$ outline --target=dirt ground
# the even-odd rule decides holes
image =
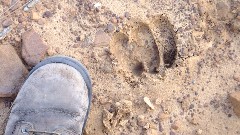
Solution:
[[[42,0],[28,12],[20,10],[10,15],[13,21],[13,30],[0,44],[12,44],[21,58],[21,36],[23,32],[33,29],[38,33],[49,47],[46,57],[56,55],[65,55],[73,57],[82,62],[88,69],[92,78],[93,86],[93,98],[90,114],[84,135],[100,135],[104,134],[115,135],[179,135],[240,135],[240,119],[234,113],[228,97],[229,93],[240,90],[240,33],[240,0],[95,0]],[[0,106],[0,131],[3,135],[12,100],[10,99],[1,99]],[[3,4],[0,9],[8,6]],[[148,98],[153,106],[147,102]],[[20,4],[25,3],[21,0]],[[29,71],[32,68],[28,66]]]

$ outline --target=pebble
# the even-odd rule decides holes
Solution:
[[[111,40],[111,38],[108,34],[101,30],[99,31],[97,31],[95,37],[94,44],[100,46],[108,46]]]
[[[155,108],[154,106],[148,97],[144,97],[144,101],[153,111]]]
[[[31,17],[32,20],[39,20],[41,18],[39,14],[36,12],[32,12]]]
[[[109,20],[113,23],[116,24],[117,23],[117,19],[114,17],[113,17]]]
[[[196,132],[196,135],[201,135],[203,131],[200,129],[199,128]]]
[[[170,118],[170,115],[165,113],[160,113],[159,115],[159,119],[162,121],[166,120]]]
[[[233,79],[238,82],[240,82],[240,75],[236,74],[234,76],[233,74]]]
[[[43,14],[43,18],[49,18],[53,16],[52,12],[49,11],[45,11]]]
[[[155,102],[156,105],[160,105],[161,103],[161,99],[159,98],[157,98]]]
[[[108,23],[110,24],[107,24],[106,31],[107,33],[111,33],[115,31],[115,27],[112,23]]]
[[[170,135],[175,135],[177,134],[173,131],[170,131]]]
[[[8,19],[7,19],[2,22],[2,26],[5,28],[10,27],[8,26],[12,25],[13,22],[12,21],[9,17]]]
[[[175,121],[172,125],[171,127],[173,128],[171,129],[178,130],[181,125],[179,121]]]
[[[27,76],[28,72],[26,68],[23,64],[21,60],[18,56],[15,50],[12,46],[8,44],[9,45],[0,45],[0,77],[1,75],[0,82],[0,97],[11,97],[16,95],[19,90],[21,86],[24,81],[25,77]]]
[[[125,12],[124,16],[128,19],[132,18],[131,17],[130,13],[129,12]]]
[[[34,66],[40,62],[44,57],[46,53],[48,48],[43,42],[39,34],[34,31],[35,30],[31,30],[26,32],[22,35],[22,56],[26,63],[30,66]]]
[[[231,104],[232,104],[233,108],[233,110],[238,117],[240,118],[240,91],[236,91],[238,92],[234,92],[229,95]]]
[[[19,16],[18,18],[18,22],[21,23],[25,21],[24,17],[23,16]]]
[[[146,131],[146,135],[159,135],[159,131],[154,129],[149,129]]]
[[[137,120],[137,124],[142,127],[146,125],[145,117],[142,115],[138,115]]]

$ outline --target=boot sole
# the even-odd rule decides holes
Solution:
[[[86,116],[83,127],[84,130],[85,124],[86,124],[90,109],[91,102],[92,96],[92,85],[91,81],[90,76],[85,66],[75,59],[70,57],[64,56],[54,56],[52,57],[46,58],[46,59],[42,61],[33,68],[30,72],[28,76],[29,76],[35,71],[39,68],[45,65],[54,63],[58,63],[65,64],[74,68],[81,74],[85,82],[88,89],[89,104]]]

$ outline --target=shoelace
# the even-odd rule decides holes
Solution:
[[[62,135],[60,133],[50,132],[42,131],[30,130],[26,129],[22,129],[22,133],[34,133],[32,134],[37,133],[41,133],[53,135]]]

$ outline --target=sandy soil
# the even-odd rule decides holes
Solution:
[[[240,134],[240,120],[234,113],[228,99],[228,93],[240,90],[240,75],[239,71],[240,65],[240,37],[239,33],[240,11],[240,0],[100,0],[96,1],[90,0],[43,0],[28,13],[19,11],[12,15],[14,30],[2,41],[2,44],[9,43],[15,47],[21,58],[21,33],[32,28],[40,34],[43,39],[50,48],[47,55],[50,56],[59,54],[74,57],[87,66],[93,81],[93,97],[91,111],[85,132],[86,135],[100,135],[104,134],[115,135],[135,135],[139,134],[154,135],[176,134],[191,135],[200,134],[207,135],[235,135]],[[2,99],[0,103],[0,115],[1,133],[3,133],[11,104],[11,99]],[[42,16],[38,20],[31,19],[31,11]],[[144,101],[147,96],[155,107],[151,109]],[[53,13],[52,17],[41,18],[45,11]],[[21,23],[17,22],[20,16],[26,19]]]

